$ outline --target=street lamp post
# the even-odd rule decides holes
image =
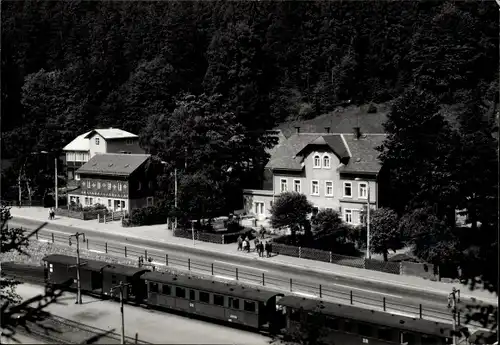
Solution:
[[[177,168],[174,168],[174,200],[175,210],[177,213],[178,197],[178,192],[177,173]],[[174,227],[173,225],[174,231],[175,231],[177,227],[177,216],[175,216],[174,221]],[[164,165],[168,164],[166,163],[168,162],[162,161],[160,162]]]
[[[77,295],[76,304],[82,304],[81,291],[80,270],[80,266],[87,264],[85,263],[80,264],[80,262],[79,239],[81,235],[83,238],[83,242],[85,242],[85,235],[86,234],[77,232],[73,235],[69,235],[69,243],[70,247],[72,245],[71,238],[74,237],[76,238],[77,248],[77,261],[76,265],[77,271]],[[69,266],[72,267],[76,267],[74,266]]]
[[[125,334],[124,313],[124,308],[123,293],[123,289],[131,285],[130,283],[124,284],[121,280],[118,285],[112,287],[110,291],[111,291],[111,293],[115,290],[119,290],[120,305],[121,319],[121,344],[125,344]]]
[[[369,181],[363,181],[366,184],[367,188],[367,243],[366,254],[366,258],[369,259],[371,258],[370,247],[370,186],[368,182]],[[362,180],[358,178],[354,179],[357,181],[362,181]]]
[[[456,331],[457,325],[457,321],[460,322],[457,319],[457,303],[460,303],[460,290],[453,287],[452,291],[449,295],[448,298],[448,303],[447,308],[451,309],[453,322],[453,344],[456,345],[457,343]]]

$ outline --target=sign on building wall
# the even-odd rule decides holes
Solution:
[[[128,181],[122,181],[99,179],[81,179],[81,194],[91,196],[109,197],[122,198],[128,198]]]

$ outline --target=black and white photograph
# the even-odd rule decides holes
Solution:
[[[408,345],[498,345],[499,125],[500,0],[351,0],[311,1],[285,0],[195,1],[3,0],[1,5],[1,176],[0,201],[1,215],[0,280],[1,344],[19,344]]]

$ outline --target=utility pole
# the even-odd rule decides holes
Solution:
[[[77,261],[76,265],[77,271],[77,295],[76,304],[82,304],[81,291],[80,269],[80,265],[81,266],[86,264],[86,262],[81,264],[80,261],[79,240],[80,236],[84,237],[83,238],[83,242],[85,242],[86,241],[84,233],[80,233],[78,232],[73,235],[69,235],[69,244],[71,247],[72,243],[71,238],[74,237],[76,238],[77,248]],[[74,266],[69,266],[72,267],[76,267]]]
[[[125,344],[125,333],[124,314],[124,310],[123,293],[123,289],[131,285],[130,283],[124,284],[121,280],[119,284],[111,288],[111,293],[115,290],[119,289],[120,302],[121,322],[121,344]]]
[[[57,157],[54,159],[55,163],[55,207],[57,210],[58,206],[58,171],[57,167],[58,161]]]
[[[193,247],[195,244],[195,235],[194,226],[194,222],[192,219],[191,224],[192,222],[192,233]]]
[[[451,309],[453,321],[453,345],[457,344],[456,330],[457,326],[457,314],[457,303],[460,303],[460,290],[453,287],[452,292],[449,294],[448,299],[448,303],[447,308]]]
[[[367,248],[366,257],[369,259],[371,259],[370,247],[370,187],[368,181],[367,184],[367,194],[368,198],[367,203]]]
[[[175,205],[175,212],[177,213],[177,207],[178,194],[177,175],[177,168],[175,168],[174,171],[174,189],[175,197],[174,201]],[[177,228],[177,216],[178,215],[176,214],[174,222],[174,230],[178,229]]]

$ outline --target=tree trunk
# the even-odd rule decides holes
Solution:
[[[385,262],[389,261],[388,260],[388,252],[386,249],[383,253],[383,257]]]
[[[296,243],[296,226],[294,225],[290,227],[291,233],[291,237],[292,245],[295,245]]]
[[[29,202],[29,206],[32,206],[32,201],[31,188],[28,180],[26,180],[26,184],[28,192]]]

